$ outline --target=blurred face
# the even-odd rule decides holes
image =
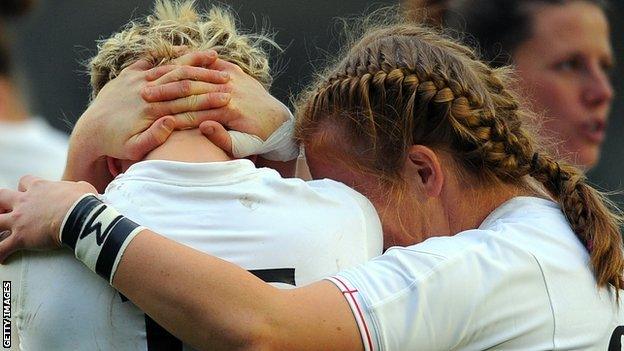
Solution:
[[[359,172],[335,159],[329,157],[324,153],[306,147],[306,161],[313,179],[319,179],[328,178],[341,182],[359,192],[368,198],[374,206],[382,223],[384,239],[384,250],[393,246],[408,246],[421,242],[427,238],[427,234],[431,232],[430,226],[431,218],[440,215],[442,211],[431,211],[419,201],[422,197],[417,189],[410,184],[403,192],[403,196],[398,196],[388,187],[381,185],[379,178],[372,175]],[[407,180],[414,179],[413,175],[404,175]]]
[[[513,58],[519,73],[521,89],[527,94],[536,111],[545,113],[544,127],[547,136],[551,137],[561,155],[567,157],[576,164],[586,169],[590,168],[597,163],[604,138],[610,106],[613,98],[613,90],[608,77],[608,72],[613,64],[612,50],[610,44],[608,22],[602,10],[595,5],[582,1],[573,1],[563,5],[541,5],[534,10],[532,36],[515,51]]]

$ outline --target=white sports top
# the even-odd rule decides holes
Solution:
[[[465,231],[451,237],[436,237],[406,248],[393,248],[367,264],[341,272],[330,280],[342,290],[356,317],[366,350],[620,350],[624,327],[617,327],[624,324],[624,304],[617,305],[612,290],[605,288],[598,289],[590,268],[588,252],[576,237],[557,204],[540,198],[519,197],[506,202],[488,216],[478,229]]]
[[[166,161],[144,161],[131,166],[125,174],[119,176],[108,186],[103,199],[129,218],[172,239],[204,252],[212,254],[242,266],[266,281],[282,287],[298,286],[316,281],[381,254],[382,246],[381,224],[372,205],[365,197],[344,185],[330,180],[306,182],[298,179],[283,179],[274,170],[258,169],[247,159],[225,162],[197,164]],[[0,266],[1,279],[12,280],[14,307],[14,335],[17,328],[23,350],[176,350],[188,349],[148,318],[130,302],[121,296],[102,279],[89,272],[67,250],[48,253],[24,253],[6,266]]]
[[[14,122],[0,122],[0,176],[7,187],[15,189],[20,178],[27,174],[33,175],[52,180],[60,180],[65,166],[68,144],[67,135],[51,127],[41,118],[34,117],[24,121]]]

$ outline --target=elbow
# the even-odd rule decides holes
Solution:
[[[271,318],[257,315],[248,316],[238,313],[236,318],[229,318],[230,322],[222,326],[221,330],[217,331],[210,328],[211,322],[200,323],[202,332],[201,331],[202,338],[193,344],[194,347],[200,350],[213,350],[250,351],[262,351],[285,350],[278,345],[280,341],[279,334]]]

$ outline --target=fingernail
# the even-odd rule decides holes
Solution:
[[[220,97],[220,101],[225,103],[229,102],[230,98],[230,95],[228,94],[222,94]]]
[[[214,127],[208,127],[204,129],[205,134],[213,134],[214,132]]]
[[[163,125],[166,129],[173,130],[175,127],[175,121],[171,119],[165,119],[167,120],[163,121]]]
[[[229,79],[230,76],[229,73],[225,72],[221,72],[220,74],[222,78],[227,79]]]
[[[211,58],[213,58],[217,56],[217,55],[216,51],[212,50],[210,51],[208,51],[207,55]]]

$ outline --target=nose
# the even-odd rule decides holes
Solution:
[[[613,99],[614,95],[614,91],[610,79],[604,70],[599,64],[589,70],[584,93],[584,99],[586,103],[592,106],[600,106],[609,105]]]

